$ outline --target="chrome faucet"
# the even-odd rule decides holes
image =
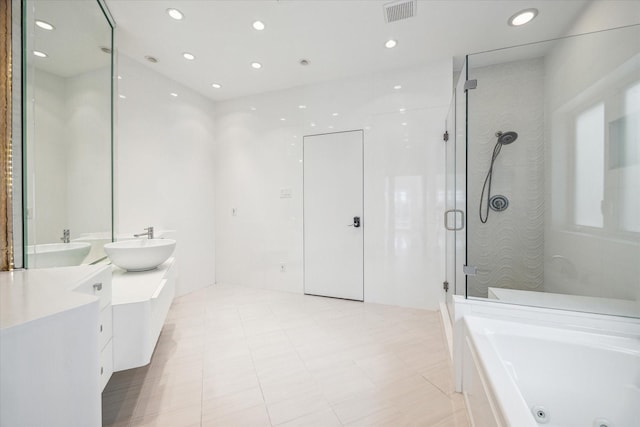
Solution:
[[[154,230],[153,226],[149,226],[148,228],[145,228],[146,232],[145,233],[135,234],[134,233],[134,237],[137,237],[146,236],[150,239],[153,239],[154,237]]]
[[[62,237],[59,239],[63,241],[63,243],[70,243],[70,230],[68,229],[63,229],[63,237]]]

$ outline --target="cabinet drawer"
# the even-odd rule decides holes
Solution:
[[[112,306],[108,305],[105,309],[102,310],[100,314],[99,335],[99,352],[104,348],[108,341],[112,340]]]
[[[103,391],[113,372],[113,359],[112,340],[107,343],[107,344],[101,352],[100,355],[100,366],[99,371],[100,383],[101,391]]]
[[[82,284],[73,288],[74,291],[98,297],[100,301],[100,310],[102,311],[107,305],[111,304],[112,296],[111,271],[109,267],[105,266],[104,268],[92,275],[88,276],[86,280],[83,280]]]

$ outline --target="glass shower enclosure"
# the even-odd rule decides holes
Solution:
[[[454,102],[446,124],[451,139],[447,143],[447,212],[444,217],[447,230],[447,279],[451,294],[463,294],[468,298],[480,298],[509,303],[640,318],[640,25],[636,25],[515,47],[468,55],[455,90]]]

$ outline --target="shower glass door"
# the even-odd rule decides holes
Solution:
[[[446,122],[445,144],[446,180],[444,224],[446,229],[445,233],[445,281],[444,285],[445,293],[445,298],[449,314],[453,322],[452,296],[455,294],[456,284],[456,272],[455,265],[456,261],[455,246],[456,225],[455,186],[455,173],[456,169],[455,158],[456,139],[455,136],[455,116],[456,102],[454,94],[447,117]]]
[[[464,88],[466,77],[466,62],[462,68],[446,121],[446,130],[448,137],[445,154],[446,158],[446,174],[445,211],[444,224],[446,229],[445,248],[445,269],[448,288],[446,292],[446,300],[449,316],[453,315],[452,299],[453,295],[465,295],[465,285],[463,268],[466,258],[466,163],[466,151],[466,96]]]

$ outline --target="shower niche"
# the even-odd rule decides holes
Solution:
[[[504,302],[640,318],[640,25],[626,27],[471,55],[467,55],[455,93],[455,103],[447,124],[455,138],[447,143],[447,208],[464,211],[465,225],[449,232],[447,258],[448,282],[454,281],[455,294]]]

